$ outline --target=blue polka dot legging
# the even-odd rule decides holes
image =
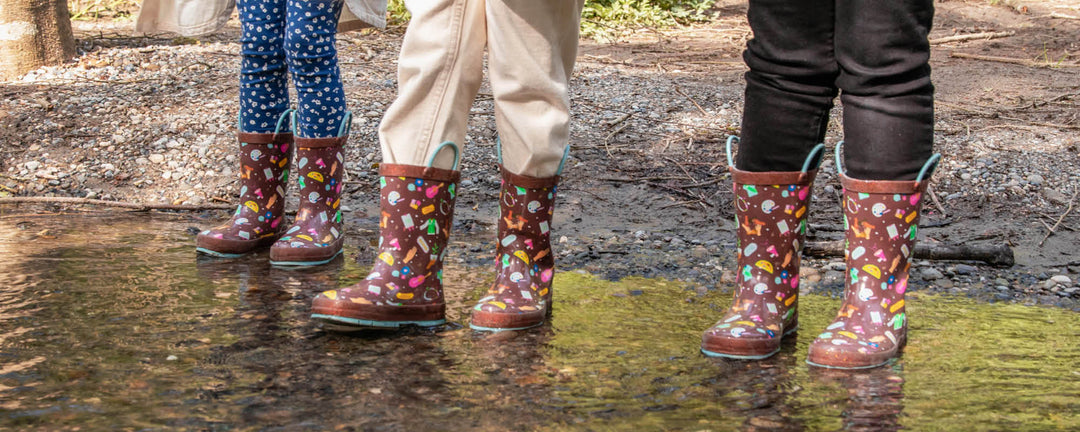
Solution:
[[[241,23],[240,122],[243,132],[273,132],[279,118],[289,105],[287,73],[291,71],[298,96],[297,119],[297,135],[306,138],[336,137],[346,110],[345,96],[340,76],[335,45],[337,20],[342,8],[342,0],[238,0],[238,6]]]

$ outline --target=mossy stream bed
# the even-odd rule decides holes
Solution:
[[[805,364],[806,345],[831,318],[840,300],[813,294],[801,296],[801,332],[775,357],[755,362],[708,359],[698,352],[700,335],[730,302],[730,294],[711,292],[700,294],[675,281],[633,278],[612,282],[577,272],[561,272],[555,279],[556,307],[550,324],[524,332],[480,334],[467,329],[469,308],[493,277],[482,269],[451,265],[447,271],[450,324],[434,329],[348,334],[328,333],[307,318],[313,294],[363,279],[366,268],[349,257],[315,270],[293,271],[270,268],[265,254],[230,260],[196,260],[187,218],[127,217],[0,217],[0,429],[81,430],[328,430],[840,430],[1080,430],[1080,314],[1063,309],[978,303],[966,298],[909,294],[910,339],[902,358],[882,368],[857,372],[824,371]]]

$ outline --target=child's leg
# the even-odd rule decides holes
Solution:
[[[337,21],[343,4],[342,0],[289,0],[284,46],[298,95],[296,136],[307,138],[337,137],[346,108],[345,95],[340,78],[335,45]]]
[[[386,112],[380,127],[380,139],[384,163],[393,164],[425,166],[436,146],[447,141],[463,145],[469,112],[482,80],[482,64],[485,39],[484,0],[407,0],[406,4],[412,16],[400,53],[398,76],[398,96]],[[435,167],[449,169],[454,166],[451,152],[441,152],[434,162]]]
[[[505,169],[514,174],[543,178],[555,176],[568,142],[570,120],[568,86],[577,53],[579,24],[582,0],[492,0],[487,2],[489,62],[490,77],[495,100],[496,121],[503,150]]]
[[[488,293],[474,308],[470,326],[476,330],[495,331],[519,329],[541,325],[551,312],[552,285],[555,263],[550,240],[560,164],[567,148],[570,121],[568,86],[576,55],[581,0],[494,0],[487,3],[489,63],[497,123],[503,152],[497,249],[497,276]]]
[[[849,176],[856,179],[879,180],[913,180],[932,152],[933,132],[933,89],[928,62],[930,51],[927,35],[932,25],[933,0],[901,0],[873,3],[845,0],[837,0],[836,56],[842,71],[836,83],[843,91],[845,151]]]
[[[283,45],[286,13],[285,8],[286,0],[239,0],[237,4],[241,28],[240,115],[241,132],[273,132],[280,116],[288,108],[289,100],[287,89],[287,70],[285,53]]]
[[[748,18],[755,37],[747,43],[743,58],[750,69],[746,74],[745,103],[736,166],[743,171],[798,171],[812,148],[823,140],[833,99],[837,93],[834,82],[838,72],[833,53],[834,0],[750,0]]]

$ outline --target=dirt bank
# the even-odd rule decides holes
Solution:
[[[914,288],[967,294],[992,301],[1017,301],[1080,308],[1080,198],[1080,70],[1076,53],[1080,48],[1080,9],[1061,0],[1026,2],[1025,9],[973,1],[942,1],[931,38],[998,32],[1000,37],[935,43],[931,62],[938,91],[937,146],[946,158],[934,177],[935,204],[927,208],[923,243],[1011,245],[1018,265],[1001,270],[969,262],[917,262]],[[583,41],[574,82],[573,156],[566,174],[556,226],[558,252],[563,268],[580,268],[616,279],[629,275],[676,278],[692,282],[699,290],[730,289],[734,234],[722,143],[726,135],[738,132],[742,94],[741,47],[750,36],[743,2],[721,1],[715,21],[696,27],[636,33],[609,45]],[[82,56],[72,64],[35,71],[18,82],[0,84],[0,194],[24,196],[74,196],[147,203],[224,204],[234,192],[236,172],[232,133],[235,121],[238,62],[235,23],[219,35],[197,39],[133,35],[130,22],[77,22]],[[381,32],[343,35],[338,44],[351,107],[357,114],[351,143],[347,205],[352,211],[355,243],[369,242],[376,224],[370,215],[376,197],[377,123],[395,94],[395,68],[401,28]],[[497,187],[493,146],[496,136],[490,89],[485,86],[472,109],[458,222],[458,259],[479,264],[488,263]],[[815,191],[812,240],[832,240],[839,234],[838,181],[827,161]],[[813,259],[803,275],[810,289],[838,292],[842,285],[842,261]],[[842,138],[836,110],[826,144],[833,145]],[[3,213],[37,211],[40,207],[5,207]]]

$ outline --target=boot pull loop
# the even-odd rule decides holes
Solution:
[[[286,109],[281,115],[278,120],[275,128],[274,133],[275,138],[281,131],[283,125],[286,119],[288,119],[293,116],[296,110],[294,109]],[[290,122],[290,129],[294,123],[295,122]]]
[[[806,181],[810,170],[815,170],[819,167],[823,157],[823,152],[825,147],[823,143],[820,143],[814,147],[808,155],[805,161],[800,172],[799,183]]]
[[[936,153],[931,156],[923,166],[914,182],[919,183],[925,180],[928,180],[936,169],[942,157],[941,153]]]
[[[299,126],[297,120],[297,115],[296,110],[288,110],[292,112],[290,112],[290,126],[294,136],[299,137],[300,133]]]
[[[343,117],[342,122],[339,127],[338,137],[343,137],[348,136],[351,132],[351,123],[353,115],[352,111],[346,111]]]
[[[496,143],[497,163],[501,166],[503,163],[503,159],[501,141],[501,137],[497,136],[496,139]]]
[[[555,174],[555,175],[560,177],[565,167],[566,162],[570,153],[571,147],[569,144],[565,147],[563,155],[560,161],[559,165]]]
[[[453,150],[454,154],[454,162],[452,170],[457,171],[459,170],[460,160],[460,152],[458,146],[452,142],[447,141],[440,144],[435,150],[432,154],[427,164],[427,167],[431,168],[436,158],[443,148],[449,146]]]
[[[811,170],[816,169],[819,167],[824,155],[825,144],[820,143],[811,150],[804,163],[801,172],[806,173]]]
[[[732,143],[738,143],[740,140],[738,136],[730,135],[726,142],[726,155],[729,167],[734,167],[732,152]]]
[[[845,141],[841,141],[837,143],[834,151],[835,157],[836,168],[838,173],[842,175],[846,175],[844,168],[843,170],[841,153],[844,142]]]

